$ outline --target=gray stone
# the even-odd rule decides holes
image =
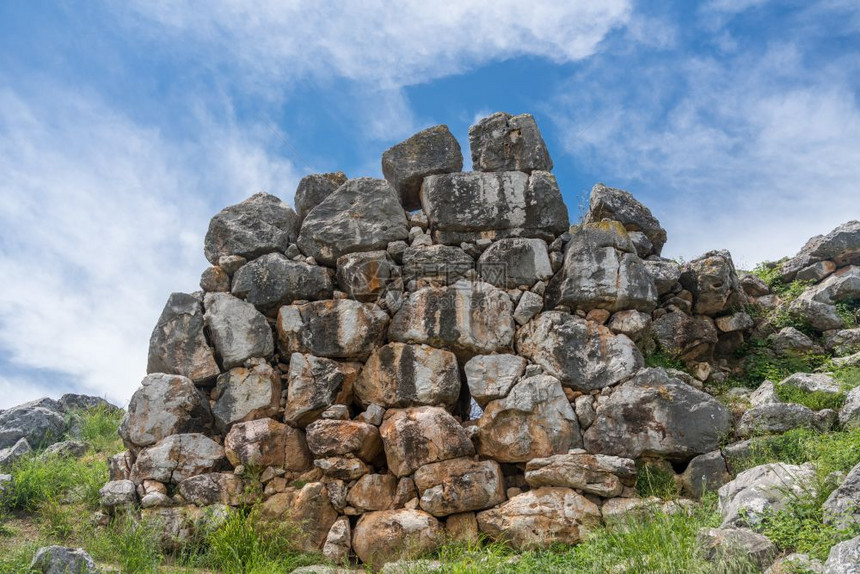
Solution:
[[[399,295],[403,290],[403,285],[400,269],[386,251],[369,251],[371,252],[353,253],[342,256],[337,260],[337,279],[340,289],[356,300],[364,302],[373,302],[390,292]]]
[[[749,395],[750,407],[756,407],[769,404],[782,403],[781,399],[777,396],[774,383],[766,380],[753,392]]]
[[[744,528],[704,528],[698,533],[697,544],[702,549],[703,557],[708,561],[713,563],[734,564],[750,562],[762,570],[772,564],[779,552],[776,546],[765,536]]]
[[[719,317],[715,319],[715,324],[719,331],[726,333],[748,330],[752,328],[755,324],[754,320],[745,312],[739,312],[732,314]]]
[[[211,428],[212,418],[209,402],[188,378],[179,375],[151,374],[145,377],[137,391],[132,395],[127,412],[118,431],[126,444],[141,447],[150,446],[169,436],[184,433],[205,433]]]
[[[339,516],[330,529],[323,546],[322,553],[325,558],[334,563],[344,563],[348,560],[351,549],[351,539],[352,531],[348,517],[344,516]]]
[[[806,574],[824,574],[824,564],[819,560],[809,557],[807,554],[793,553],[777,559],[763,574],[795,574],[799,572]]]
[[[580,448],[564,454],[555,455],[545,458],[538,458],[528,461],[526,465],[525,481],[533,488],[545,486],[568,487],[606,498],[619,496],[625,486],[634,486],[636,479],[636,466],[634,460],[599,454],[589,454]]]
[[[499,239],[509,237],[535,237],[550,241],[567,230],[569,223],[568,214],[554,176],[546,172],[536,170],[531,176],[519,171],[509,171],[497,173],[484,173],[478,172],[435,175],[425,178],[422,193],[422,206],[428,216],[434,239],[438,244],[455,245],[480,239]]]
[[[549,279],[553,274],[548,255],[546,244],[542,239],[526,238],[507,238],[496,241],[483,252],[477,262],[479,275],[483,281],[502,288],[515,288],[519,286],[525,286],[530,287],[538,281]]]
[[[132,453],[128,451],[126,451],[107,457],[110,481],[129,479],[132,466],[134,462],[134,457]]]
[[[32,450],[27,439],[22,437],[11,446],[0,449],[0,468],[4,468],[9,467],[22,458],[32,452]]]
[[[59,412],[59,407],[55,401],[32,401],[0,412],[0,449],[14,447],[22,438],[26,439],[30,446],[36,449],[49,445],[61,438],[66,429],[66,422],[63,414]]]
[[[223,365],[227,369],[242,365],[249,358],[267,358],[274,353],[274,342],[271,329],[265,318],[252,304],[225,293],[210,293],[205,296],[204,304],[206,309],[204,318],[214,345]]]
[[[289,371],[288,399],[284,414],[284,421],[293,426],[305,427],[316,419],[327,409],[337,402],[351,402],[353,388],[361,366],[355,363],[342,363],[329,359],[316,357],[307,354],[293,353],[290,358]]]
[[[755,275],[750,273],[744,273],[739,278],[740,286],[747,295],[752,298],[758,298],[770,294],[770,290],[766,283],[762,279]]]
[[[474,446],[462,426],[444,409],[437,407],[414,407],[406,409],[389,409],[379,430],[383,443],[389,471],[399,477],[407,476],[426,464],[462,457],[474,455]]]
[[[667,237],[666,231],[661,227],[659,222],[652,214],[649,209],[638,201],[628,192],[618,189],[606,187],[602,182],[592,187],[589,210],[585,218],[585,223],[597,223],[605,219],[617,221],[623,225],[628,232],[641,232],[653,246],[653,253],[659,256]]]
[[[700,316],[692,317],[682,312],[677,311],[668,313],[652,322],[651,331],[661,349],[671,356],[679,358],[686,362],[699,361],[708,361],[711,357],[718,340],[717,331],[712,321],[706,317]]]
[[[73,548],[58,546],[49,546],[38,549],[30,565],[30,571],[46,574],[96,574],[100,572],[92,558],[83,548]]]
[[[200,288],[205,292],[230,292],[231,278],[220,266],[210,266],[202,272],[199,284]]]
[[[649,314],[634,310],[627,310],[614,313],[609,321],[607,326],[613,333],[625,335],[634,341],[638,341],[647,333],[651,323],[651,317]]]
[[[845,402],[839,412],[839,421],[842,426],[847,429],[860,427],[860,387],[856,387],[848,392]]]
[[[359,559],[370,568],[377,570],[387,563],[403,559],[415,558],[435,550],[443,541],[444,527],[431,515],[420,510],[401,509],[373,512],[362,515],[355,527],[353,537],[353,548]]]
[[[824,574],[856,574],[860,573],[860,536],[850,540],[842,542],[833,546],[830,551],[828,558],[824,566]]]
[[[108,412],[113,413],[120,411],[120,407],[112,404],[103,398],[94,396],[71,393],[65,393],[57,402],[57,408],[62,412],[67,413],[71,413],[75,411],[86,411],[96,409],[103,409]]]
[[[145,480],[154,480],[165,483],[178,484],[188,477],[218,470],[226,461],[223,447],[203,434],[174,434],[143,450],[139,453],[132,469],[131,480],[138,484]]]
[[[815,236],[808,241],[797,255],[782,265],[780,271],[783,281],[788,282],[794,280],[799,271],[819,261],[832,260],[838,268],[847,265],[860,264],[860,221],[849,221],[839,226],[825,236]]]
[[[838,356],[851,355],[849,354],[860,352],[860,328],[852,328],[850,329],[843,329],[832,332],[825,333],[825,345],[828,350]]]
[[[837,268],[836,264],[831,261],[819,261],[798,271],[795,277],[796,280],[801,281],[816,283],[822,280],[834,272]]]
[[[788,305],[788,313],[794,318],[808,325],[814,329],[821,332],[835,329],[839,329],[844,326],[844,322],[837,312],[835,305],[821,302],[812,299],[813,295],[812,291],[806,291]]]
[[[497,462],[491,460],[475,461],[469,458],[459,458],[425,465],[415,472],[414,481],[420,495],[420,505],[423,510],[437,517],[466,512],[481,510],[495,506],[505,500],[504,482],[501,468]]]
[[[840,383],[830,375],[825,373],[794,373],[777,384],[775,388],[790,388],[810,393],[822,393],[832,395],[837,395],[841,393],[842,389]]]
[[[525,462],[534,458],[566,453],[569,449],[583,445],[576,416],[557,379],[546,374],[522,379],[514,385],[506,397],[488,403],[477,423],[478,427],[478,451],[481,456],[503,462]]]
[[[840,269],[821,283],[809,289],[802,294],[801,298],[811,300],[830,305],[842,302],[848,302],[860,299],[860,266],[848,266]]]
[[[725,459],[719,449],[711,452],[697,456],[691,460],[681,476],[681,482],[684,492],[694,498],[701,498],[707,491],[715,491],[731,480]]]
[[[478,355],[469,360],[465,365],[464,370],[471,395],[481,407],[485,407],[489,401],[505,397],[513,386],[525,371],[526,360],[516,355],[506,354],[496,355]]]
[[[401,203],[406,210],[420,209],[420,189],[425,176],[462,171],[463,157],[459,144],[446,125],[438,125],[419,132],[385,151],[382,156],[382,173],[399,195]]]
[[[653,253],[654,249],[653,245],[644,233],[637,231],[628,231],[628,234],[634,247],[636,254],[641,258],[647,257]]]
[[[273,314],[280,306],[291,303],[296,300],[315,300],[331,298],[333,289],[330,275],[324,268],[290,260],[281,253],[271,253],[254,260],[241,267],[234,275],[231,292],[235,296],[245,300],[266,314]]]
[[[825,522],[833,524],[841,530],[847,530],[860,524],[860,464],[857,464],[848,474],[837,489],[833,491],[823,505],[822,509]]]
[[[219,376],[212,397],[215,401],[212,407],[216,428],[222,433],[226,433],[234,423],[275,416],[280,408],[281,386],[279,374],[271,366],[264,362],[248,367],[237,367]]]
[[[283,252],[295,240],[298,233],[298,217],[293,209],[276,197],[266,193],[257,193],[241,203],[226,208],[211,219],[205,241],[205,257],[215,266],[221,256],[236,255],[251,259],[270,252]]]
[[[468,358],[477,354],[487,354],[506,351],[512,348],[514,332],[511,301],[505,292],[485,283],[480,282],[470,283],[462,281],[449,287],[439,288],[427,287],[409,295],[402,307],[392,319],[388,336],[391,341],[425,344],[449,349],[459,356]]]
[[[513,313],[513,317],[518,325],[524,325],[536,316],[544,307],[544,301],[542,297],[534,292],[529,291],[522,294]]]
[[[244,481],[233,473],[222,472],[220,473],[207,473],[189,477],[179,483],[178,492],[185,500],[197,506],[207,506],[215,504],[234,506],[254,502],[251,494],[245,492]]]
[[[89,449],[89,446],[83,442],[75,440],[66,440],[50,445],[44,452],[44,456],[52,456],[64,458],[79,458],[85,455]]]
[[[297,352],[326,358],[345,359],[364,361],[383,340],[389,321],[389,315],[375,304],[363,303],[350,299],[337,299],[282,307],[278,314],[277,326],[280,352],[285,355]]]
[[[308,447],[316,457],[355,457],[365,462],[370,463],[374,462],[381,453],[383,446],[380,437],[380,430],[375,426],[366,423],[354,421],[318,420],[307,427],[307,435]]]
[[[584,435],[585,447],[589,452],[607,454],[637,459],[644,455],[658,456],[672,460],[689,460],[697,455],[716,450],[721,439],[731,430],[731,412],[711,396],[671,377],[663,369],[645,369],[615,390],[608,400],[598,406],[596,420]]]
[[[550,171],[553,166],[550,156],[534,118],[530,113],[515,116],[502,112],[498,112],[480,120],[469,128],[469,137],[473,167],[477,171],[491,172],[506,171],[520,171],[529,173],[535,170]]]
[[[376,404],[386,408],[418,406],[442,406],[453,408],[460,394],[460,381],[456,358],[453,353],[425,345],[412,345],[393,342],[379,348],[370,356],[357,380],[355,387],[355,396],[361,406]]]
[[[803,428],[819,430],[825,429],[818,429],[818,419],[815,412],[802,405],[791,403],[774,403],[753,407],[745,412],[737,426],[738,435],[744,437],[767,434],[780,434],[796,428]]]
[[[196,383],[205,383],[220,374],[213,350],[207,341],[204,332],[204,314],[202,301],[193,295],[181,293],[172,293],[150,337],[147,373],[166,373],[186,376]]]
[[[824,354],[823,349],[815,343],[806,335],[793,327],[789,326],[783,328],[777,333],[769,337],[770,346],[777,355],[782,356],[786,356],[811,354]]]
[[[759,526],[765,513],[778,511],[784,508],[793,497],[809,494],[815,475],[815,469],[808,463],[802,466],[779,463],[773,463],[755,467],[740,473],[736,478],[719,489],[719,510],[723,521],[721,527],[736,526],[748,526],[755,529]]]
[[[581,429],[584,430],[592,425],[596,417],[596,412],[593,399],[591,395],[581,395],[574,400],[574,409]]]
[[[130,480],[120,480],[107,482],[99,491],[99,502],[102,508],[112,511],[118,508],[131,509],[137,504],[138,500],[136,485]]]
[[[680,279],[681,273],[680,265],[670,260],[648,259],[643,261],[644,268],[654,283],[659,296],[665,295],[671,292]]]
[[[349,490],[346,502],[360,512],[364,512],[391,509],[394,505],[398,480],[393,474],[368,474],[361,477]]]
[[[267,418],[235,424],[224,439],[225,456],[234,467],[245,466],[260,468],[271,467],[284,469],[290,472],[303,472],[312,466],[312,457],[307,445],[304,431],[286,425]]]
[[[304,254],[312,257],[321,264],[334,266],[339,257],[348,253],[385,249],[389,242],[406,239],[408,235],[408,224],[405,213],[393,188],[384,179],[360,178],[347,181],[312,210],[303,221],[297,244]]]
[[[658,293],[655,284],[635,251],[626,231],[620,223],[611,221],[580,225],[573,233],[566,252],[562,270],[554,279],[551,289],[557,284],[558,295],[552,299],[557,303],[586,311],[599,308],[614,311],[633,309],[649,312],[657,306]]]
[[[691,261],[684,266],[680,281],[684,288],[692,293],[694,299],[693,312],[697,314],[714,316],[739,307],[746,303],[746,296],[740,287],[739,279],[729,252],[725,250],[711,251]]]
[[[564,386],[585,391],[604,388],[630,378],[644,365],[644,359],[632,341],[624,335],[614,335],[607,327],[558,311],[544,312],[517,332],[517,349],[519,353],[544,368],[547,373],[559,379]]]
[[[296,190],[294,200],[298,216],[299,223],[303,222],[309,212],[322,202],[338,188],[342,185],[347,182],[347,176],[342,172],[334,172],[332,173],[310,174],[301,179]]]
[[[407,248],[403,254],[403,265],[402,272],[405,281],[425,279],[441,286],[452,285],[475,267],[475,261],[459,247],[440,245],[434,245],[426,248]]]

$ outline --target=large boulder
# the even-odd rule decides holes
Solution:
[[[389,242],[407,239],[409,230],[407,219],[396,192],[384,179],[358,178],[346,182],[308,213],[303,222],[297,244],[304,254],[315,258],[318,262],[333,267],[339,257],[347,253],[385,249]]]
[[[526,359],[517,355],[507,354],[499,354],[495,355],[478,355],[469,360],[465,365],[464,369],[471,396],[481,407],[485,407],[488,402],[507,396],[510,390],[523,374],[526,367]]]
[[[822,432],[829,430],[833,422],[832,411],[821,411],[817,413],[802,405],[791,403],[772,403],[759,405],[746,411],[739,422],[737,428],[738,435],[742,437],[769,434],[780,434],[796,428],[803,428],[815,430]]]
[[[647,259],[642,262],[646,271],[654,283],[659,295],[662,296],[672,292],[679,280],[681,275],[681,268],[679,264],[671,260],[657,259]]]
[[[207,473],[189,477],[178,484],[178,492],[186,501],[200,507],[216,504],[222,504],[232,506],[237,506],[254,501],[251,493],[245,491],[245,483],[240,477],[231,472],[220,472],[218,473]]]
[[[486,354],[509,350],[512,346],[515,329],[510,298],[505,292],[483,282],[470,283],[463,281],[449,287],[427,287],[409,295],[390,323],[389,337],[392,341],[425,344],[449,349],[459,356],[470,357],[476,354]]]
[[[644,359],[635,344],[626,335],[615,335],[605,326],[563,312],[551,311],[543,313],[519,330],[517,334],[517,349],[519,353],[542,367],[548,373],[559,379],[564,386],[585,391],[600,389],[628,379],[644,366]]]
[[[783,264],[780,268],[780,273],[783,280],[787,282],[794,280],[798,272],[818,262],[829,260],[839,266],[860,264],[860,221],[853,220],[842,224],[826,235],[813,237],[808,241],[797,255]]]
[[[346,254],[337,259],[337,281],[340,289],[356,300],[364,302],[374,302],[387,293],[398,294],[403,291],[403,286],[400,269],[386,251],[371,251]]]
[[[506,541],[517,549],[526,549],[539,547],[547,547],[555,543],[570,544],[577,544],[592,530],[597,528],[601,521],[600,509],[586,498],[569,488],[549,487],[541,487],[515,496],[498,507],[478,513],[477,518],[480,531],[491,538]]]
[[[860,298],[860,265],[853,265],[838,270],[822,282],[804,292],[801,297],[805,299],[810,299],[817,302],[829,305],[833,305],[837,303],[854,301]]]
[[[507,397],[490,402],[478,420],[479,455],[502,462],[525,462],[534,458],[566,453],[570,448],[581,446],[581,434],[575,413],[566,396],[558,379],[547,375],[540,375],[522,379],[513,386]]]
[[[482,253],[477,262],[479,274],[482,280],[501,288],[515,288],[521,286],[531,287],[538,281],[548,280],[553,274],[545,240],[533,238],[506,238],[495,242]]]
[[[295,194],[294,201],[300,225],[311,210],[322,202],[338,188],[348,181],[348,177],[342,172],[311,174],[303,177],[298,184]]]
[[[382,156],[382,171],[385,178],[397,192],[404,208],[409,211],[420,209],[420,189],[425,176],[462,171],[463,157],[459,144],[446,125],[438,125],[419,132],[385,151]]]
[[[207,293],[204,302],[206,310],[204,318],[214,345],[223,365],[227,369],[242,365],[248,358],[267,358],[274,353],[274,343],[272,331],[264,316],[251,304],[226,293]]]
[[[600,454],[592,455],[581,449],[576,449],[564,454],[555,455],[545,458],[536,458],[527,462],[526,467],[525,478],[530,487],[535,488],[550,486],[571,488],[606,498],[612,498],[620,495],[625,486],[634,486],[637,473],[634,460]]]
[[[530,114],[513,115],[502,112],[498,112],[484,118],[469,128],[469,137],[473,167],[477,171],[489,172],[508,171],[519,171],[530,173],[534,170],[549,171],[554,166],[534,117]]]
[[[713,563],[738,564],[748,563],[762,569],[771,565],[779,552],[776,546],[765,536],[744,528],[705,528],[698,533],[697,542],[705,559]]]
[[[410,247],[405,250],[402,260],[403,264],[402,271],[404,281],[425,279],[442,286],[452,285],[475,267],[475,260],[459,247],[443,245],[434,245],[427,247]]]
[[[215,401],[212,407],[216,428],[225,434],[234,423],[275,416],[280,408],[281,384],[279,373],[267,363],[261,362],[247,367],[236,367],[219,376],[212,397]]]
[[[842,426],[847,429],[851,429],[860,427],[860,387],[856,387],[848,392],[845,402],[839,412],[839,421]]]
[[[637,459],[644,455],[657,456],[673,460],[689,460],[697,455],[716,450],[721,439],[731,430],[731,412],[710,395],[698,390],[671,376],[662,369],[645,369],[632,379],[618,387],[609,398],[598,407],[596,419],[584,435],[585,447],[589,452],[607,454]]]
[[[241,466],[263,468],[267,467],[282,468],[291,472],[302,472],[312,467],[312,457],[307,445],[304,431],[291,427],[268,418],[235,424],[224,439],[225,456],[233,466]]]
[[[213,505],[205,507],[198,507],[194,505],[184,505],[182,506],[166,507],[160,506],[144,508],[140,512],[141,522],[144,526],[154,532],[156,548],[166,553],[178,553],[187,548],[201,537],[204,533],[211,532],[223,524],[230,515],[230,508],[223,505]]]
[[[401,509],[372,512],[362,515],[355,527],[353,537],[353,547],[356,554],[362,562],[375,570],[389,562],[421,556],[437,548],[443,541],[444,529],[437,519],[425,512],[418,510]]]
[[[594,309],[605,309],[613,312],[626,309],[633,309],[649,312],[657,306],[658,294],[654,282],[637,254],[628,234],[620,223],[613,221],[603,221],[581,225],[573,232],[565,254],[562,270],[554,279],[548,296],[556,303],[588,311]]]
[[[733,480],[719,489],[719,510],[723,521],[721,527],[736,526],[747,526],[757,529],[765,513],[781,511],[795,497],[808,494],[813,487],[815,469],[808,463],[802,466],[779,463],[773,463],[758,466],[742,472]]]
[[[204,383],[216,377],[220,372],[211,348],[204,333],[204,312],[201,299],[193,295],[182,293],[171,294],[153,331],[150,339],[147,366],[147,373],[166,373],[186,376],[196,383]]]
[[[420,505],[422,509],[437,517],[458,513],[481,510],[495,506],[505,500],[504,480],[499,464],[493,460],[475,461],[470,458],[460,458],[424,465],[415,472],[414,481],[420,495]]]
[[[58,546],[50,546],[37,549],[28,571],[44,574],[99,574],[99,569],[90,555],[82,548],[74,548]]]
[[[651,331],[659,347],[667,354],[687,362],[703,360],[707,361],[712,357],[714,349],[718,341],[718,334],[713,322],[707,317],[687,315],[679,310],[665,314],[651,323]]]
[[[380,431],[376,426],[358,421],[327,420],[323,419],[315,422],[308,426],[307,431],[308,447],[317,458],[348,457],[355,457],[367,463],[372,463],[381,455],[383,445],[380,439]]]
[[[391,474],[368,474],[361,477],[349,490],[346,501],[350,506],[361,512],[387,510],[393,507],[397,491],[398,478]]]
[[[473,455],[474,447],[466,432],[453,416],[443,409],[438,407],[425,406],[405,409],[391,409],[386,412],[385,418],[379,430],[383,443],[389,471],[399,477],[410,475],[419,468],[427,464]]]
[[[325,485],[321,482],[310,482],[299,488],[289,488],[284,492],[275,494],[263,503],[260,510],[261,519],[277,523],[288,523],[296,528],[296,538],[301,549],[307,552],[320,552],[331,528],[339,515],[332,505]]]
[[[4,448],[0,448],[0,469],[6,468],[11,466],[19,460],[32,453],[32,449],[27,439],[22,437],[11,446]],[[11,481],[11,475],[2,475],[5,476],[9,476]]]
[[[290,425],[304,427],[317,419],[322,412],[336,403],[348,404],[351,400],[353,387],[362,365],[356,363],[344,363],[307,354],[293,353],[290,357],[288,376],[288,397],[283,420]]]
[[[653,253],[659,256],[667,238],[666,231],[660,226],[660,222],[654,217],[649,209],[634,198],[630,193],[623,190],[607,187],[603,183],[598,183],[591,189],[589,210],[585,218],[585,223],[598,223],[605,219],[613,220],[622,224],[628,232],[641,232],[647,237],[653,247]]]
[[[720,449],[697,456],[691,460],[682,474],[681,479],[682,488],[686,494],[695,498],[701,498],[708,491],[715,491],[731,480],[725,457]]]
[[[825,522],[834,524],[841,530],[847,530],[860,524],[860,463],[851,470],[837,489],[832,492],[822,507]]]
[[[290,305],[282,307],[278,313],[277,326],[280,352],[285,355],[295,353],[310,354],[319,357],[365,361],[378,344],[382,342],[390,317],[377,305],[370,303],[363,303],[350,299],[339,299],[314,302],[301,305]]]
[[[693,294],[694,301],[693,312],[697,314],[713,316],[741,307],[746,301],[746,296],[740,286],[739,279],[729,251],[710,251],[685,265],[680,279],[682,286]]]
[[[141,447],[150,446],[171,435],[186,433],[204,433],[210,430],[213,419],[208,400],[189,378],[179,375],[159,374],[147,375],[136,392],[132,395],[127,412],[119,428],[119,433],[126,444]]]
[[[219,258],[223,256],[236,255],[250,259],[272,252],[283,252],[294,242],[298,233],[298,217],[293,209],[276,197],[266,193],[257,193],[241,203],[225,208],[211,220],[205,239],[205,256],[213,265],[217,265]]]
[[[830,550],[828,558],[824,566],[824,570],[825,574],[857,574],[860,570],[860,539],[860,535],[850,540],[842,542],[833,546]]]
[[[499,239],[509,237],[536,237],[550,241],[568,230],[569,223],[568,214],[554,176],[544,171],[536,171],[530,175],[519,171],[507,171],[496,173],[469,172],[427,176],[424,181],[421,196],[422,206],[428,217],[434,240],[447,245],[456,245],[481,239]]]
[[[357,380],[354,391],[356,399],[364,407],[375,404],[388,408],[393,407],[399,408],[424,405],[454,407],[460,394],[460,381],[456,357],[453,353],[425,345],[413,345],[394,342],[379,348],[370,356]]]
[[[117,509],[132,510],[138,501],[138,498],[135,484],[130,480],[118,480],[107,482],[99,491],[99,503],[101,507],[108,512],[112,512]]]
[[[231,291],[233,295],[247,301],[266,314],[273,314],[282,305],[291,303],[295,300],[312,300],[327,299],[331,297],[333,288],[329,272],[324,268],[297,261],[292,261],[280,253],[270,253],[262,256],[242,266],[233,276]]]
[[[0,449],[12,448],[24,438],[31,448],[38,448],[46,446],[60,439],[66,430],[66,422],[63,414],[59,412],[55,404],[39,401],[32,401],[0,412]]]
[[[131,472],[131,480],[138,484],[145,480],[153,480],[165,483],[178,484],[189,477],[218,470],[226,461],[223,447],[203,434],[193,433],[189,434],[176,434],[165,438],[154,445],[143,449],[138,455]]]

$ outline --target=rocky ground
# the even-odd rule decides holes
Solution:
[[[0,566],[11,572],[180,571],[247,572],[771,572],[859,572],[860,560],[860,223],[854,220],[810,241],[792,258],[739,272],[727,251],[711,251],[687,263],[660,257],[668,235],[650,211],[627,192],[597,184],[582,222],[570,227],[549,155],[532,116],[493,114],[469,130],[474,172],[463,173],[461,148],[444,126],[431,127],[384,152],[382,180],[317,173],[301,180],[293,209],[269,194],[258,194],[215,215],[206,238],[201,292],[171,294],[151,336],[147,374],[124,412],[88,396],[45,399],[0,412],[0,460],[3,509]]]

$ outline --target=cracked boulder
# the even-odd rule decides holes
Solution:
[[[852,220],[839,226],[824,236],[820,235],[809,239],[799,253],[780,267],[780,273],[783,281],[788,282],[794,280],[799,272],[821,261],[832,261],[838,267],[860,264],[860,221]]]
[[[294,201],[300,225],[311,210],[322,202],[338,188],[346,182],[348,178],[343,172],[330,172],[332,173],[311,174],[303,177],[298,184],[295,194]]]
[[[634,460],[599,454],[590,454],[581,449],[575,449],[563,454],[554,455],[546,458],[535,458],[526,463],[525,481],[533,488],[548,486],[571,488],[606,498],[619,497],[625,486],[634,486],[637,473]]]
[[[501,288],[516,288],[520,286],[532,287],[536,282],[547,280],[553,275],[546,244],[542,239],[526,238],[508,238],[496,241],[483,252],[477,262],[479,275],[483,281]]]
[[[166,373],[186,376],[195,383],[204,383],[216,377],[220,373],[213,351],[208,342],[204,333],[204,312],[201,298],[183,293],[172,293],[169,298],[150,337],[147,367],[147,373]]]
[[[155,444],[142,450],[138,455],[131,472],[131,479],[136,485],[146,480],[154,480],[168,484],[177,484],[190,477],[219,470],[226,462],[223,447],[203,434],[192,433],[190,434],[177,434],[169,436]]]
[[[274,353],[274,343],[272,331],[264,316],[251,304],[226,293],[207,293],[204,300],[206,311],[204,317],[215,348],[225,369],[241,366],[248,358],[267,358]]]
[[[415,472],[414,481],[420,495],[420,505],[423,510],[437,517],[460,513],[480,510],[492,507],[505,500],[504,482],[501,468],[497,462],[491,460],[475,461],[470,458],[458,458],[422,466]]]
[[[220,257],[235,255],[251,259],[267,253],[286,251],[289,245],[295,241],[298,234],[298,217],[292,208],[275,196],[265,193],[257,193],[241,203],[226,208],[212,218],[205,239],[205,256],[210,263],[217,265]]]
[[[362,365],[356,363],[344,363],[307,354],[293,353],[290,357],[288,376],[288,398],[284,413],[284,421],[293,426],[305,427],[319,417],[323,411],[335,404],[347,404],[351,402],[353,387]]]
[[[408,476],[424,465],[456,458],[474,455],[474,447],[466,432],[453,416],[442,408],[426,406],[403,409],[391,409],[386,412],[385,418],[379,429],[382,438],[389,471],[399,477]]]
[[[534,117],[530,114],[513,115],[502,112],[498,112],[484,118],[469,128],[469,138],[473,167],[478,172],[519,171],[529,173],[535,170],[550,171],[554,166]]]
[[[275,416],[279,410],[281,395],[281,383],[279,375],[269,364],[261,361],[249,367],[237,367],[219,376],[216,386],[212,394],[214,401],[212,411],[217,429],[224,434],[234,423]]]
[[[312,300],[327,299],[331,297],[333,288],[331,278],[325,268],[291,260],[281,253],[271,253],[254,260],[242,266],[233,276],[231,291],[233,295],[247,301],[263,312],[270,315],[276,312],[279,307],[297,300]]]
[[[355,527],[353,535],[353,549],[358,557],[363,563],[376,570],[389,562],[419,557],[434,550],[443,542],[444,528],[436,518],[421,510],[400,509],[372,512],[362,515]]]
[[[628,232],[640,232],[645,235],[652,246],[651,253],[659,256],[667,239],[666,232],[648,208],[634,198],[632,194],[623,190],[608,187],[599,182],[591,189],[589,210],[585,218],[585,223],[597,223],[605,219],[616,221],[622,224]]]
[[[691,261],[684,266],[680,281],[684,288],[693,293],[693,313],[703,315],[714,316],[740,307],[747,301],[746,296],[740,286],[739,279],[729,252],[725,250],[711,251]]]
[[[225,456],[234,467],[239,465],[261,468],[269,467],[282,468],[290,472],[302,472],[312,467],[312,457],[307,445],[304,431],[289,426],[267,418],[235,424],[224,439]]]

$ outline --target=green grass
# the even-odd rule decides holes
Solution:
[[[104,457],[90,456],[78,459],[32,454],[21,459],[12,466],[10,472],[13,477],[13,483],[4,494],[2,502],[5,509],[34,512],[43,504],[52,502],[71,503],[83,503],[95,511],[98,505],[98,491],[108,479],[108,468]]]
[[[838,410],[844,405],[848,391],[860,385],[860,367],[843,367],[833,369],[832,374],[841,387],[841,393],[811,392],[789,386],[775,385],[775,392],[782,401],[795,403],[803,405],[813,410],[829,409]],[[824,371],[832,368],[832,364],[825,364]]]
[[[117,431],[124,415],[124,411],[110,408],[101,405],[92,409],[74,412],[72,416],[81,417],[80,427],[81,433],[80,439],[90,445],[91,449],[97,452],[108,454],[113,454],[124,449]]]
[[[680,490],[675,478],[675,474],[671,470],[657,465],[645,464],[640,467],[638,472],[636,484],[636,489],[639,496],[644,498],[655,496],[663,500],[671,500],[676,498],[680,495]]]
[[[119,514],[107,527],[93,530],[86,546],[95,559],[118,565],[124,574],[149,574],[159,572],[164,559],[160,546],[159,526],[157,524],[138,521],[128,514]]]
[[[645,363],[647,367],[658,368],[673,369],[685,371],[686,368],[683,362],[679,359],[670,355],[664,351],[660,350],[657,350],[645,356]]]
[[[780,435],[752,438],[750,456],[732,462],[733,472],[738,473],[753,467],[774,462],[782,462],[792,464],[801,464],[805,462],[813,462],[821,473],[825,476],[835,471],[847,472],[860,462],[860,429],[821,434],[807,429],[794,429]]]

